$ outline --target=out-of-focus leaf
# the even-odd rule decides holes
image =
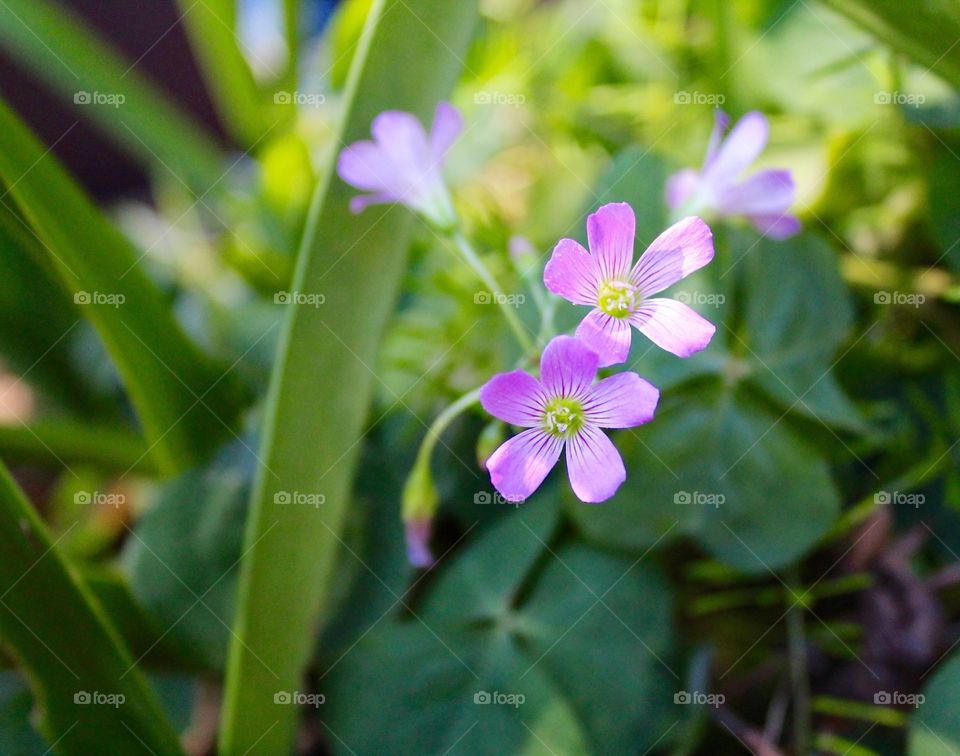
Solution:
[[[924,701],[912,714],[909,730],[909,747],[908,751],[910,756],[952,756],[960,751],[960,712],[956,704],[956,693],[960,686],[960,659],[955,655],[945,662],[928,680],[923,690]]]
[[[865,427],[855,408],[842,392],[832,375],[835,358],[844,356],[840,347],[849,337],[853,322],[853,312],[849,293],[837,269],[836,255],[825,242],[811,235],[801,235],[782,242],[763,239],[748,248],[743,261],[744,275],[741,283],[745,300],[744,326],[745,336],[728,337],[730,351],[741,356],[749,373],[749,379],[788,409],[810,416],[832,426],[862,432]]]
[[[148,447],[140,436],[130,431],[110,426],[58,419],[33,421],[20,425],[0,424],[0,450],[6,458],[21,463],[33,463],[55,468],[64,465],[82,465],[101,470],[123,474],[133,471],[157,475],[159,471],[148,451]]]
[[[660,540],[690,534],[721,560],[745,571],[760,572],[794,562],[826,532],[841,505],[826,462],[781,419],[751,401],[748,386],[701,389],[677,397],[672,410],[668,403],[650,425],[618,434],[617,443],[627,461],[628,477],[618,494],[601,508],[572,504],[571,512],[587,536],[611,545],[642,551]]]
[[[49,742],[63,754],[86,754],[99,752],[105,742],[116,752],[138,753],[145,747],[155,754],[182,754],[176,732],[172,729],[136,663],[89,589],[75,576],[51,540],[44,525],[7,472],[0,465],[0,553],[0,586],[3,598],[0,613],[0,639],[30,683],[37,706],[39,728]],[[93,696],[124,696],[120,705],[108,705]]]
[[[919,7],[896,0],[825,0],[826,4],[855,21],[897,51],[905,53],[956,86],[960,86],[960,50],[956,43],[960,36],[960,3],[956,0],[927,0]]]
[[[5,756],[34,756],[45,751],[47,747],[39,736],[29,724],[33,701],[29,690],[13,671],[0,672],[0,740],[3,744]]]
[[[357,452],[374,379],[371,369],[382,330],[393,305],[405,263],[410,227],[409,213],[398,207],[352,216],[347,206],[354,191],[329,174],[315,197],[294,280],[295,290],[325,294],[323,307],[291,307],[274,372],[266,414],[263,451],[249,517],[246,546],[249,551],[242,566],[239,604],[229,659],[221,741],[222,752],[278,753],[288,748],[293,736],[295,708],[270,705],[277,690],[297,690],[313,644],[312,633],[327,604]],[[397,107],[429,120],[438,100],[448,92],[460,67],[477,15],[476,3],[419,0],[398,5],[376,2],[354,59],[347,95],[347,115],[337,142],[348,143],[367,136],[373,118],[383,110]],[[285,503],[293,495],[325,496],[325,504],[317,509]]]
[[[248,147],[256,143],[266,130],[262,115],[265,108],[248,62],[240,48],[237,32],[237,3],[233,0],[179,0],[182,18],[191,39],[196,54],[205,72],[207,85],[218,107],[226,127],[240,143]]]
[[[585,753],[636,753],[647,749],[671,727],[674,681],[666,667],[672,636],[669,589],[652,567],[580,546],[557,547],[553,534],[556,520],[551,501],[543,501],[501,516],[501,521],[468,547],[431,590],[417,619],[385,619],[322,679],[319,688],[328,698],[319,712],[326,724],[342,738],[343,751],[441,752],[455,746],[471,753]],[[374,733],[363,714],[376,704],[394,726]]]
[[[133,62],[125,61],[61,3],[50,0],[7,0],[0,8],[0,45],[42,79],[76,110],[77,117],[90,117],[143,164],[171,169],[201,191],[207,191],[222,175],[221,151],[202,126],[180,110],[154,85],[138,73]]]
[[[239,560],[242,547],[244,517],[250,486],[250,466],[241,464],[243,455],[249,454],[238,442],[225,449],[207,469],[191,470],[160,487],[145,516],[138,521],[126,544],[122,562],[133,593],[159,627],[170,628],[165,640],[176,652],[209,670],[222,671],[225,665],[230,620],[233,614]]]
[[[0,177],[9,187],[9,193],[51,257],[65,287],[96,328],[122,376],[159,466],[168,471],[193,463],[221,439],[236,416],[243,398],[235,377],[219,369],[189,341],[174,318],[169,303],[140,267],[138,255],[125,237],[107,221],[67,173],[4,104],[0,103]]]
[[[83,413],[108,410],[70,360],[69,345],[81,320],[50,264],[44,264],[47,253],[25,225],[25,221],[4,205],[0,205],[0,350],[8,368],[19,375],[27,374],[27,384],[35,387],[64,407]]]

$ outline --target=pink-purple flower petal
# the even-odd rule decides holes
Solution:
[[[430,135],[430,145],[436,160],[442,159],[461,133],[463,128],[463,119],[458,109],[448,102],[441,100],[436,109]]]
[[[782,240],[794,235],[800,231],[801,225],[797,218],[788,214],[783,215],[751,215],[747,217],[753,225],[763,234],[774,240]]]
[[[680,357],[685,358],[705,348],[709,343],[716,329],[714,325],[705,319],[688,306],[675,300],[663,298],[646,299],[631,318],[631,323],[658,346]]]
[[[542,418],[545,404],[545,395],[539,381],[521,370],[498,374],[489,380],[480,390],[480,403],[489,414],[512,425],[529,428],[538,425]]]
[[[563,335],[553,338],[545,348],[541,358],[541,381],[548,395],[552,397],[578,397],[583,395],[595,378],[599,365],[599,356],[577,338]]]
[[[599,503],[612,497],[627,477],[621,456],[612,443],[598,428],[586,424],[577,435],[568,441],[566,449],[566,460],[571,487],[578,498],[585,503]]]
[[[780,215],[786,212],[795,200],[795,186],[790,172],[785,170],[763,170],[728,188],[718,199],[719,208],[724,214],[757,215]]]
[[[638,261],[632,272],[632,280],[644,297],[655,295],[708,263],[715,257],[711,230],[699,217],[688,217],[676,223],[657,237]]]
[[[544,284],[549,291],[562,297],[575,304],[584,305],[597,305],[597,285],[599,274],[596,261],[579,243],[570,239],[561,239],[556,246],[544,270]]]
[[[704,163],[704,167],[708,166],[715,158],[718,152],[730,123],[730,116],[718,107],[715,111],[714,126],[711,132]]]
[[[666,199],[668,206],[672,209],[677,209],[684,205],[695,193],[700,184],[700,173],[694,169],[688,168],[677,172],[669,177],[666,186]]]
[[[760,155],[767,143],[769,132],[767,118],[759,112],[750,112],[738,122],[718,149],[712,161],[704,167],[703,178],[709,185],[720,186],[730,184]]]
[[[380,147],[369,140],[356,142],[342,150],[338,159],[338,173],[344,181],[359,189],[371,191],[380,191],[394,180],[394,176],[390,164],[386,160]]]
[[[635,235],[635,214],[628,203],[610,203],[601,207],[587,218],[587,232],[590,251],[597,263],[602,280],[624,279],[628,273],[632,264]]]
[[[602,380],[592,388],[583,406],[589,423],[602,428],[629,428],[649,422],[653,418],[660,396],[658,389],[634,372],[621,372]]]
[[[548,434],[541,429],[531,428],[524,431],[503,443],[488,459],[487,466],[493,485],[506,500],[513,502],[520,502],[528,498],[540,485],[558,460],[563,444],[563,439]]]
[[[577,338],[583,342],[589,349],[597,354],[599,360],[598,367],[604,367],[625,362],[629,354],[632,336],[629,320],[615,318],[598,309],[594,309],[582,320],[575,332]]]

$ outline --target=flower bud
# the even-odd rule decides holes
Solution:
[[[412,565],[419,568],[429,567],[435,562],[429,547],[429,539],[432,532],[433,519],[437,509],[439,497],[429,467],[429,457],[422,459],[418,458],[404,486],[402,504],[402,515],[404,523],[408,558]]]

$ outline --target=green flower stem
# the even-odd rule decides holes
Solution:
[[[480,388],[477,388],[462,396],[443,410],[437,417],[430,426],[418,452],[415,467],[424,464],[428,464],[437,442],[441,436],[453,421],[461,414],[475,404],[479,402]]]
[[[487,286],[494,297],[502,292],[502,288],[481,260],[469,241],[458,229],[452,233],[451,238],[458,250],[477,274],[483,283]],[[514,332],[524,352],[531,354],[534,350],[535,346],[526,328],[520,320],[514,308],[505,301],[499,299],[498,304],[508,323]]]

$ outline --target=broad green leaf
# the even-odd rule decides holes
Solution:
[[[235,377],[219,369],[202,355],[184,334],[172,314],[169,302],[142,270],[137,253],[127,239],[105,219],[82,190],[5,104],[0,103],[0,179],[9,186],[9,194],[54,262],[59,277],[82,313],[93,323],[120,372],[159,465],[168,472],[194,462],[227,434],[242,399]]]
[[[850,336],[853,323],[853,309],[849,292],[839,273],[836,255],[826,243],[817,237],[804,234],[782,242],[763,239],[754,244],[740,235],[740,247],[747,247],[740,284],[745,298],[744,335],[721,334],[729,343],[730,351],[741,356],[750,380],[787,408],[832,426],[861,432],[866,429],[855,408],[845,396],[833,376],[836,359],[845,356],[842,346]]]
[[[946,660],[928,679],[922,691],[923,701],[912,714],[909,729],[909,746],[908,753],[912,756],[953,756],[960,751],[960,712],[956,704],[956,695],[960,682],[960,659],[955,655]]]
[[[170,629],[164,641],[180,654],[211,670],[222,670],[225,665],[230,620],[233,614],[239,560],[242,552],[243,520],[249,495],[249,472],[241,462],[248,453],[241,444],[235,443],[223,450],[213,464],[204,469],[191,470],[161,486],[151,498],[150,507],[126,541],[123,562],[134,595],[159,626]]]
[[[291,744],[295,720],[295,708],[272,705],[275,691],[300,689],[300,678],[312,650],[315,627],[328,608],[334,558],[337,553],[361,434],[375,379],[370,367],[375,361],[379,339],[394,302],[405,264],[411,220],[404,208],[377,209],[352,217],[347,204],[355,192],[329,173],[317,191],[293,282],[296,291],[324,293],[324,307],[290,307],[269,395],[262,452],[250,510],[237,616],[228,664],[221,744],[222,752],[281,753]],[[421,0],[394,5],[381,1],[374,5],[355,57],[348,86],[345,121],[337,140],[340,144],[367,137],[374,116],[395,107],[429,120],[437,103],[449,91],[460,68],[477,14],[476,3]],[[298,495],[326,497],[320,508],[287,503]]]
[[[960,86],[960,48],[955,44],[960,37],[960,3],[956,0],[928,0],[920,7],[897,0],[825,0],[826,4],[858,23],[896,51],[905,53],[921,64],[956,86]]]
[[[330,729],[338,733],[342,752],[440,753],[454,747],[466,753],[638,753],[652,746],[670,727],[677,714],[673,709],[674,679],[667,666],[672,637],[669,588],[653,567],[577,545],[559,546],[553,534],[556,518],[551,502],[543,500],[507,514],[464,550],[430,590],[424,608],[415,607],[413,619],[401,608],[369,629],[357,646],[334,661],[317,688],[328,697],[318,713]],[[375,707],[392,726],[384,730],[370,728],[365,713]]]
[[[73,108],[78,118],[89,117],[143,164],[169,168],[201,191],[206,191],[220,179],[223,170],[221,151],[203,127],[182,111],[154,84],[139,74],[134,61],[125,61],[77,16],[53,0],[7,0],[0,8],[0,45],[54,90],[62,99],[65,108]],[[117,106],[95,99],[100,96],[114,98]]]
[[[56,548],[37,514],[28,503],[4,467],[0,466],[0,549],[5,557],[0,562],[0,588],[3,597],[0,612],[0,639],[32,686],[41,733],[62,754],[86,754],[99,752],[107,742],[114,752],[139,753],[145,747],[155,754],[182,754],[177,737],[135,662],[89,589],[78,579]],[[96,696],[123,696],[123,702],[116,706],[93,702]]]
[[[264,106],[250,67],[239,46],[240,40],[237,31],[237,0],[178,0],[182,19],[189,34],[195,52],[204,70],[208,87],[217,105],[225,125],[239,142],[248,147],[258,142],[265,132],[267,125],[263,123]]]
[[[839,510],[839,498],[827,465],[812,447],[790,429],[788,422],[751,401],[748,386],[702,389],[679,396],[665,406],[650,425],[618,434],[616,442],[626,460],[627,480],[615,497],[599,508],[572,504],[570,511],[587,536],[617,547],[640,551],[686,532],[721,560],[744,571],[761,572],[788,564],[803,555],[826,531]]]

